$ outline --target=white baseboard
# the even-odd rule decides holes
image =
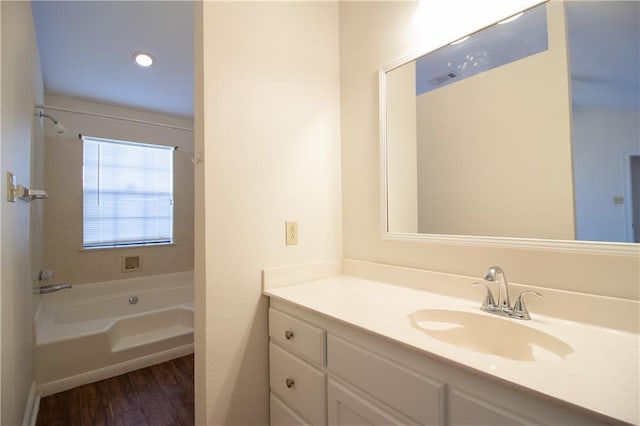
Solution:
[[[40,396],[46,396],[98,381],[124,374],[129,372],[156,364],[168,361],[194,352],[194,344],[190,343],[182,346],[165,351],[130,360],[117,364],[69,377],[41,384],[38,387]]]
[[[22,425],[25,426],[33,426],[36,424],[39,408],[40,396],[38,393],[38,388],[37,384],[34,380],[31,385],[29,394],[25,408]]]

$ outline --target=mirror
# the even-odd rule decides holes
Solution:
[[[637,252],[640,239],[640,2],[571,1],[542,4],[427,54],[417,55],[381,70],[381,120],[384,232],[391,237],[419,236],[442,240],[514,245],[552,246],[573,249]]]

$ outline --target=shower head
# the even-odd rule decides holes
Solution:
[[[43,113],[42,110],[38,110],[38,115],[39,119],[44,117],[49,119],[53,122],[56,133],[61,134],[65,133],[67,131],[65,127],[56,120],[56,119],[49,115]]]
[[[61,124],[58,122],[54,122],[54,127],[57,133],[60,134],[64,133],[66,132],[66,128]]]

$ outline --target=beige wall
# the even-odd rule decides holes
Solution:
[[[602,108],[584,108],[573,109],[573,139],[577,224],[577,234],[579,239],[598,241],[633,241],[633,231],[629,225],[632,214],[630,205],[632,201],[626,191],[630,185],[630,177],[625,169],[626,155],[633,153],[640,154],[640,111]],[[613,204],[613,196],[624,196],[624,204]]]
[[[196,127],[202,131],[196,139],[196,150],[202,152],[204,161],[196,167],[196,175],[205,185],[198,187],[197,200],[202,196],[203,217],[196,219],[200,236],[196,241],[196,341],[204,340],[196,345],[196,423],[215,425],[268,425],[268,355],[267,300],[261,293],[261,272],[264,267],[298,264],[321,259],[335,259],[341,256],[340,154],[338,2],[204,2],[202,20],[195,25],[203,32],[203,43],[196,63],[202,62],[201,87],[197,87]],[[288,220],[297,220],[299,225],[299,245],[285,246],[284,222]]]
[[[2,8],[0,3],[0,83],[3,75],[1,63],[2,64],[1,58],[2,50],[2,34],[3,30],[2,19]],[[2,386],[1,384],[3,380],[2,367],[3,358],[2,356],[1,345],[0,347],[0,422],[2,415]],[[2,330],[3,303],[2,292],[0,288],[0,346],[1,344],[3,335]],[[1,238],[2,216],[2,208],[0,208],[0,259],[2,259],[2,246],[3,246]],[[1,137],[4,120],[2,114],[3,102],[0,102],[0,137]],[[2,263],[0,260],[0,287],[2,284]],[[0,166],[2,163],[2,145],[0,142]],[[2,84],[0,84],[0,101],[2,98]],[[4,170],[0,170],[1,173]]]
[[[402,2],[340,2],[341,93],[343,220],[343,252],[345,257],[482,277],[491,264],[502,265],[511,281],[576,291],[639,299],[640,256],[633,256],[555,252],[540,250],[457,245],[423,241],[394,241],[381,239],[380,222],[378,80],[378,69],[418,49],[433,49],[499,20],[527,6],[534,5],[535,1],[474,2],[451,2],[447,0],[429,0],[425,3],[428,14],[420,27],[414,26],[413,16],[418,4]]]
[[[2,196],[0,200],[1,238],[0,284],[1,292],[1,345],[2,351],[0,371],[1,383],[1,424],[6,425],[22,424],[29,392],[34,376],[32,349],[32,336],[33,304],[30,255],[30,205],[22,201],[6,202],[6,172],[10,171],[16,174],[19,183],[29,187],[31,183],[31,146],[35,139],[34,102],[42,102],[43,84],[31,13],[30,2],[1,1],[0,5],[2,22],[1,69],[2,104],[1,139],[1,160]]]
[[[207,414],[207,377],[208,373],[207,346],[207,311],[208,307],[207,298],[207,293],[212,291],[206,284],[207,275],[206,260],[206,221],[204,196],[205,192],[205,182],[204,167],[199,163],[194,165],[194,220],[194,227],[196,231],[194,237],[194,381],[194,397],[195,425],[206,424]],[[193,8],[194,22],[194,152],[202,154],[204,147],[204,126],[206,118],[204,110],[204,38],[204,26],[203,1],[196,1]]]
[[[50,122],[46,122],[45,167],[46,189],[49,197],[46,201],[44,254],[46,267],[56,271],[55,282],[71,282],[73,285],[182,271],[193,270],[193,215],[194,209],[193,186],[193,132],[109,119],[60,111],[47,111],[67,128],[67,132],[59,136],[52,130]],[[174,154],[174,245],[167,246],[82,250],[82,222],[83,216],[82,177],[83,145],[77,134],[98,137],[160,144],[180,147]],[[194,124],[189,120],[142,111],[51,95],[46,95],[46,105],[164,123],[189,128]],[[121,257],[136,255],[142,256],[142,271],[122,272]]]
[[[418,189],[417,134],[416,71],[415,62],[413,61],[394,70],[386,76],[386,112],[387,166],[388,229],[397,232],[413,233],[418,232],[418,202],[419,198]]]
[[[549,50],[539,53],[423,94],[417,97],[419,232],[433,234],[469,235],[575,240],[571,150],[571,104],[564,10],[560,2],[547,6],[548,18]]]
[[[32,280],[35,287],[38,283],[38,273],[44,266],[44,217],[46,201],[36,201],[30,203],[30,260],[32,275]],[[44,158],[45,142],[44,130],[40,120],[35,119],[34,122],[31,152],[31,188],[40,189],[45,188]],[[35,297],[34,302],[35,304],[39,303],[39,298]]]

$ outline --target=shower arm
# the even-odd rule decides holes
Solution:
[[[52,116],[44,113],[42,109],[38,109],[37,117],[42,119],[43,118],[47,118],[52,121],[52,122],[57,133],[60,134],[64,133],[67,131],[65,127],[58,121]]]

